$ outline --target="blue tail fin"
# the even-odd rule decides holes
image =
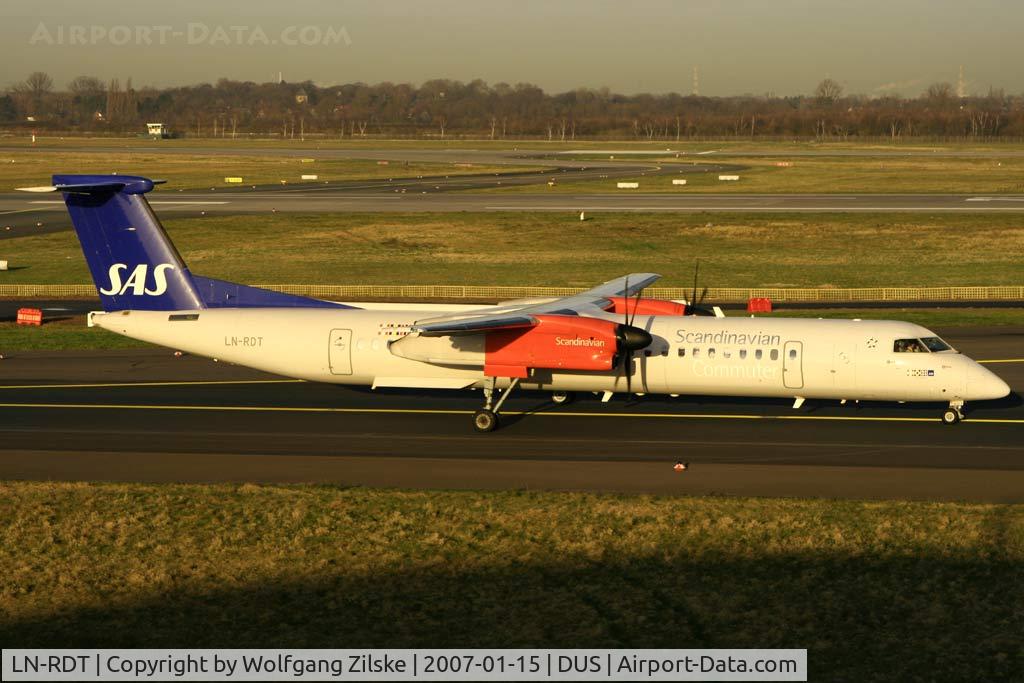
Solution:
[[[213,307],[344,307],[334,303],[245,286],[192,275],[168,237],[144,196],[158,182],[143,177],[123,175],[53,175],[53,188],[29,188],[36,190],[57,190],[62,192],[103,306],[104,310],[191,310]]]
[[[104,310],[180,310],[204,308],[204,304],[190,273],[143,195],[153,189],[153,181],[137,176],[71,175],[53,175],[54,187],[62,192],[103,306]]]

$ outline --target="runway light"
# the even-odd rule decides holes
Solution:
[[[689,467],[689,463],[677,462],[672,469],[676,472],[682,472],[686,471]]]

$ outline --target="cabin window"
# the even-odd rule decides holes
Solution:
[[[776,349],[772,349],[770,352],[770,358],[773,362],[774,361],[778,360],[779,356],[779,351]]]
[[[692,356],[695,358],[699,357],[700,352],[700,348],[694,348],[692,352]]]
[[[677,353],[679,357],[684,357],[686,354],[686,350],[684,347],[680,347],[679,349],[678,347]]]
[[[715,348],[709,348],[708,351],[708,358],[714,358],[716,354],[716,352]]]
[[[790,359],[794,361],[797,357],[797,350],[795,349],[791,349],[788,354]]]
[[[894,341],[893,351],[896,353],[927,353],[928,349],[919,339],[898,339]]]
[[[747,350],[742,348],[739,352],[739,357],[741,360],[746,359],[747,355]]]
[[[724,351],[723,352],[723,357],[727,359],[731,358],[731,351],[726,350]]]
[[[758,360],[762,360],[763,356],[763,350],[759,349],[758,348],[755,352],[755,359]]]
[[[926,337],[919,340],[932,352],[952,351],[952,347],[938,337]]]

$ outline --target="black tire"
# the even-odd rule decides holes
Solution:
[[[559,405],[564,405],[573,402],[575,398],[575,392],[556,391],[552,392],[551,399],[552,403]]]
[[[485,409],[474,412],[474,427],[477,432],[484,433],[490,432],[496,429],[498,425],[498,417],[494,412]]]
[[[941,419],[944,424],[950,425],[959,423],[961,420],[961,416],[958,411],[951,408],[944,411]]]

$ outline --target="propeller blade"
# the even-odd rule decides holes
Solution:
[[[631,394],[632,358],[632,351],[623,352],[623,371],[625,375],[627,387],[627,399]]]
[[[695,260],[694,277],[694,281],[692,295],[690,299],[690,303],[691,307],[695,307],[696,305],[698,283],[699,273],[699,258]]]
[[[625,281],[625,286],[624,293],[625,297],[624,304],[625,302],[624,311],[624,323],[627,327],[629,324],[629,319],[628,306],[629,298],[628,300],[629,292],[629,278],[627,274]]]
[[[637,293],[634,302],[633,312],[629,320],[628,324],[631,328],[633,326],[638,309],[643,290],[641,288]]]
[[[633,368],[632,363],[634,352],[649,346],[653,340],[651,334],[645,329],[629,325],[621,325],[617,331],[617,343],[622,364],[622,372],[624,373],[627,387],[627,394],[632,394],[631,381]]]
[[[622,357],[622,370],[625,375],[627,387],[627,397],[631,390],[631,375],[632,351],[627,348],[623,341],[620,341],[620,353]],[[629,280],[627,275],[625,283],[625,288],[624,325],[620,330],[620,335],[623,335],[624,331],[629,328],[630,324],[629,317]]]

